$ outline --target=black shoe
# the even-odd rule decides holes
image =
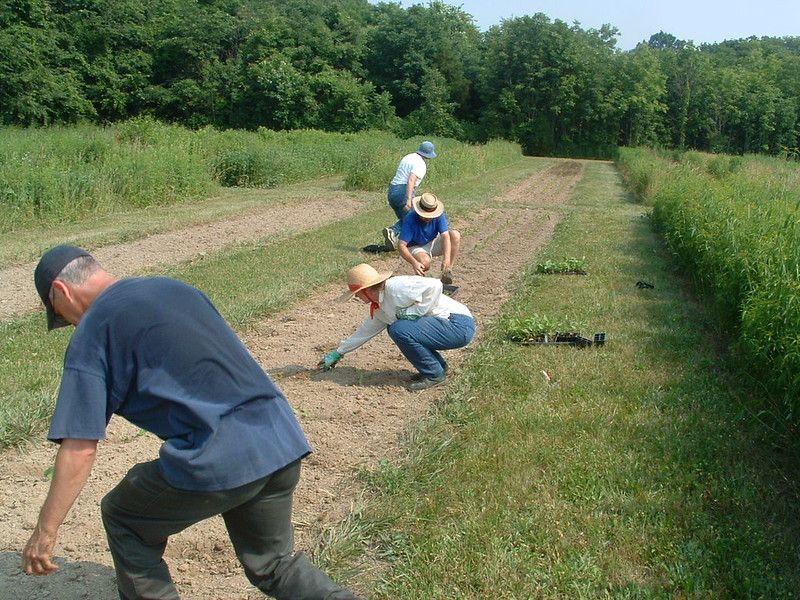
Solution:
[[[386,249],[389,250],[396,250],[398,245],[398,235],[395,230],[391,227],[387,227],[382,230]]]
[[[414,391],[421,391],[442,384],[445,380],[445,376],[443,373],[441,376],[434,378],[422,378],[416,381],[412,382],[409,386],[409,390]]]

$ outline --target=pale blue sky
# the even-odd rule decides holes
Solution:
[[[606,22],[620,30],[617,45],[621,50],[630,50],[639,42],[662,30],[684,40],[693,40],[697,45],[754,36],[800,36],[800,0],[530,0],[445,0],[449,4],[460,7],[474,17],[477,26],[484,31],[504,19],[543,12],[552,20],[559,19],[570,24],[578,20],[582,29],[597,29]],[[394,2],[406,7],[416,4],[428,5],[427,1],[404,1]]]

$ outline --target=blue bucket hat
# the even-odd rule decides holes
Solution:
[[[434,145],[431,141],[423,141],[420,145],[416,152],[418,154],[426,158],[431,159],[435,158],[436,156]]]

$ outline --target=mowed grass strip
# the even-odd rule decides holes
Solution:
[[[797,460],[769,443],[771,434],[749,410],[748,391],[741,388],[703,307],[696,303],[650,228],[648,216],[622,190],[619,177],[611,164],[590,164],[551,245],[538,260],[569,255],[585,257],[589,277],[537,274],[534,262],[518,283],[516,294],[430,414],[408,434],[408,457],[398,465],[385,462],[364,475],[371,491],[362,507],[340,529],[326,533],[323,555],[330,569],[375,599],[688,598],[796,598],[800,585]],[[521,346],[504,339],[505,322],[534,313],[584,323],[583,333],[607,332],[606,345],[589,348]],[[655,285],[642,290],[634,284],[641,279]]]
[[[268,316],[314,293],[315,287],[342,278],[349,266],[372,259],[359,250],[369,243],[382,243],[381,228],[392,223],[393,215],[382,194],[376,194],[373,206],[354,217],[333,223],[313,231],[238,246],[160,271],[195,285],[207,293],[234,328],[241,330],[254,321]],[[62,356],[71,334],[70,328],[46,333],[43,312],[12,322],[0,324],[0,395],[4,400],[0,405],[0,448],[22,443],[46,427],[51,415],[61,369]],[[524,159],[504,168],[476,177],[466,173],[461,182],[437,193],[447,203],[448,215],[469,217],[469,212],[507,188],[551,163],[543,159]],[[147,274],[157,274],[154,269]]]

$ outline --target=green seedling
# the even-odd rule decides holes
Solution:
[[[579,258],[574,258],[566,257],[560,261],[548,260],[542,263],[537,264],[536,272],[544,274],[578,274],[583,275],[587,274],[585,257]]]

